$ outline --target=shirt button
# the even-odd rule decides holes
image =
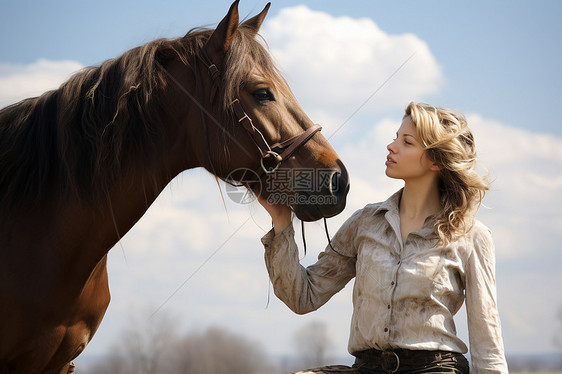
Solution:
[[[391,307],[391,305],[389,305],[388,304],[387,309],[390,309]]]
[[[388,328],[385,328],[384,331],[385,333],[388,332]]]
[[[391,285],[394,286],[395,282],[393,281],[392,280]]]

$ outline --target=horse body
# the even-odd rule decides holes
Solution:
[[[57,90],[3,109],[0,116],[0,374],[66,373],[71,360],[80,354],[97,330],[110,300],[106,264],[108,252],[142,216],[170,181],[181,172],[190,168],[203,167],[222,179],[232,178],[232,172],[241,168],[255,170],[260,167],[260,153],[245,129],[236,126],[228,107],[233,95],[240,100],[248,116],[254,119],[266,141],[273,142],[296,136],[312,124],[272,66],[268,56],[254,39],[268,9],[239,25],[236,1],[216,29],[190,32],[184,38],[156,41],[127,52],[119,58],[78,73]],[[325,138],[317,133],[285,161],[288,167],[320,168],[333,170],[332,185],[341,184],[338,190],[320,191],[338,197],[335,205],[296,204],[292,207],[299,218],[313,220],[339,213],[344,208],[348,185],[346,170]],[[201,53],[220,68],[222,85],[218,89],[201,58]],[[141,70],[135,74],[127,74],[133,69]],[[267,191],[255,191],[267,196]]]
[[[0,291],[2,308],[0,330],[0,373],[33,373],[65,373],[70,360],[79,355],[96,332],[110,300],[106,265],[107,253],[124,234],[138,221],[165,186],[178,173],[162,175],[155,181],[155,174],[164,169],[155,165],[156,169],[135,170],[118,180],[107,194],[107,201],[103,201],[97,206],[74,199],[55,195],[41,202],[30,211],[14,216],[2,217],[0,228],[1,247],[0,254]],[[173,165],[173,156],[162,158],[170,162],[166,166]]]

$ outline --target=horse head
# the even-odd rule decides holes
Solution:
[[[272,202],[290,205],[298,218],[304,221],[311,221],[336,215],[344,209],[349,183],[347,171],[332,147],[319,131],[321,127],[312,122],[296,100],[284,78],[279,74],[267,50],[256,37],[269,8],[269,3],[260,14],[239,24],[238,0],[231,6],[228,13],[202,45],[193,64],[195,72],[200,74],[200,83],[197,92],[202,128],[200,138],[204,146],[197,157],[205,168],[227,182],[244,184],[256,194],[266,197]]]

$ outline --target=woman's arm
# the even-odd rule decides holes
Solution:
[[[466,300],[470,346],[473,370],[475,374],[486,373],[508,373],[501,330],[501,324],[497,305],[495,271],[495,255],[494,244],[489,229],[483,225],[477,222],[473,230],[473,249],[467,261],[466,276]]]
[[[344,287],[347,282],[355,276],[355,256],[343,256],[335,252],[329,247],[319,255],[317,263],[306,268],[300,265],[298,248],[294,238],[294,232],[291,222],[291,212],[288,207],[269,204],[260,197],[260,202],[272,217],[274,229],[261,238],[265,248],[265,262],[276,296],[284,302],[290,309],[299,314],[307,313],[317,309],[325,303],[336,293]],[[340,230],[345,230],[345,223]]]

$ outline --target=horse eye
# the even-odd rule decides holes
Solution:
[[[265,89],[259,89],[254,92],[253,91],[253,96],[260,102],[270,101],[274,101],[275,99],[273,93],[268,89],[263,88]]]

